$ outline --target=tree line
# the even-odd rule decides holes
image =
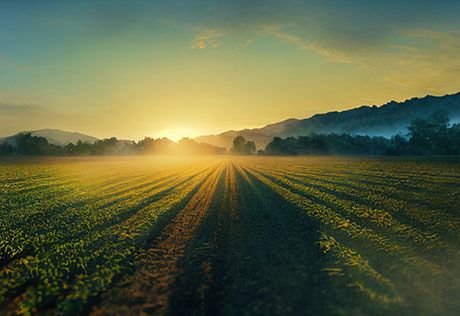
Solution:
[[[406,138],[402,135],[398,134],[390,138],[365,136],[344,134],[312,134],[308,136],[290,137],[283,139],[276,137],[266,146],[264,153],[270,155],[373,155],[460,155],[460,124],[454,124],[450,125],[447,114],[443,111],[434,112],[428,119],[414,119],[408,129],[409,132]]]
[[[245,155],[252,155],[256,153],[256,146],[254,142],[245,140],[242,136],[238,136],[234,139],[232,147],[228,153],[226,148],[198,142],[189,138],[183,138],[176,143],[166,138],[160,138],[156,139],[147,137],[137,142],[126,140],[119,140],[114,137],[96,141],[93,143],[83,142],[79,140],[76,144],[70,143],[62,146],[49,143],[45,137],[35,136],[30,133],[20,133],[12,137],[7,141],[0,144],[0,155],[43,156],[75,156],[98,155],[133,155],[137,154],[160,155],[173,155],[177,154],[186,155],[202,155],[223,154],[227,153]]]
[[[98,140],[93,143],[79,141],[75,144],[71,143],[61,146],[49,143],[46,138],[39,136],[35,136],[30,133],[19,133],[0,145],[0,155],[48,156],[74,156],[97,155],[125,155],[146,154],[169,155],[182,154],[186,155],[209,154],[223,154],[227,152],[225,148],[197,142],[189,138],[183,138],[177,143],[165,138],[160,138],[156,139],[147,137],[138,142],[123,140],[119,140],[114,137],[102,140]]]
[[[281,138],[276,137],[262,150],[256,151],[255,142],[246,140],[243,136],[237,136],[233,141],[233,146],[228,153],[243,155],[385,155],[460,155],[460,124],[449,124],[447,113],[439,111],[434,113],[427,119],[415,119],[408,128],[408,137],[398,134],[390,138],[343,134],[312,134],[305,136]],[[91,143],[79,141],[75,144],[71,143],[63,146],[52,144],[44,137],[34,136],[30,133],[19,133],[0,144],[0,155],[48,155],[52,156],[105,155],[124,155],[147,154],[167,155],[182,154],[186,155],[215,154],[227,154],[226,148],[198,142],[189,138],[184,138],[176,143],[166,138],[155,139],[147,137],[137,142],[125,140],[119,140],[115,137],[101,140]]]

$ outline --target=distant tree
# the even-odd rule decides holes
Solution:
[[[173,154],[177,152],[177,144],[167,138],[162,138],[154,139],[149,137],[145,137],[145,138],[137,143],[138,151],[143,154],[155,154],[166,155]]]
[[[112,155],[117,154],[118,149],[119,149],[118,145],[118,141],[117,138],[113,137],[111,138],[101,140],[97,140],[93,145],[93,146],[91,150],[91,154],[96,155]]]
[[[11,144],[5,143],[0,143],[0,155],[4,156],[8,155],[12,155],[16,153],[15,149]]]
[[[256,152],[256,146],[254,142],[252,141],[246,141],[245,137],[239,135],[239,136],[235,137],[233,141],[233,146],[231,150],[232,153],[250,155],[254,155]]]
[[[449,120],[446,111],[437,111],[431,115],[431,117],[427,119],[415,119],[408,128],[410,137],[409,141],[410,149],[415,155],[425,155],[436,154],[441,155],[448,154],[449,150],[446,143],[448,136]]]
[[[218,154],[222,154],[226,152],[225,148],[212,145],[204,143],[200,143],[190,138],[182,138],[177,145],[177,152],[180,154],[186,154],[203,155]]]
[[[408,146],[409,148],[409,143],[407,139],[401,135],[399,134],[395,134],[397,135],[392,136],[390,140],[390,145],[385,154],[392,155],[400,155],[407,154],[409,151]]]
[[[244,144],[243,148],[243,152],[246,154],[250,155],[254,155],[256,152],[256,146],[254,142],[252,141],[248,141]]]
[[[450,127],[448,131],[448,135],[446,143],[446,145],[448,148],[448,153],[446,154],[453,155],[460,155],[460,124],[454,124]]]
[[[384,154],[389,145],[389,140],[382,137],[357,136],[353,136],[346,134],[312,134],[308,136],[301,136],[297,138],[291,137],[284,139],[275,137],[265,148],[265,153],[273,155],[326,155],[330,154],[349,155],[375,155]]]
[[[308,154],[308,143],[309,137],[299,137],[296,139],[293,137],[288,137],[284,139],[278,137],[274,137],[272,141],[266,145],[265,150],[265,154],[276,155],[289,155]]]
[[[244,145],[246,144],[246,139],[242,136],[238,135],[240,136],[235,137],[233,141],[233,148],[234,148],[236,152],[243,152]]]
[[[46,138],[38,136],[34,136],[30,133],[22,133],[15,135],[13,140],[15,149],[17,154],[22,155],[52,155],[61,154],[62,147],[50,144]]]

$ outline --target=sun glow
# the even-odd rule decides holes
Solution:
[[[176,142],[181,139],[185,137],[193,138],[201,135],[202,133],[192,129],[182,128],[173,128],[169,129],[166,129],[160,132],[155,134],[155,138],[161,138],[166,137],[171,140]]]

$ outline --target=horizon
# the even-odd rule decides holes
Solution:
[[[11,135],[18,131],[48,128],[77,131],[100,138],[114,136],[121,139],[141,139],[146,136],[177,139],[183,136],[193,137],[262,126],[292,118],[306,118],[316,114],[349,109],[366,104],[383,104],[391,100],[401,101],[423,95],[444,95],[458,91],[460,84],[460,22],[455,13],[460,10],[460,3],[453,1],[436,2],[408,0],[403,3],[393,0],[382,3],[372,3],[355,0],[344,3],[337,1],[326,3],[317,0],[301,1],[203,1],[192,3],[182,0],[152,2],[139,0],[128,3],[118,0],[107,3],[96,1],[63,2],[50,0],[42,1],[1,2],[0,11],[0,135]]]
[[[290,120],[299,120],[308,119],[318,115],[331,113],[335,111],[327,111],[329,112],[317,113],[310,116],[297,118],[294,117],[286,118],[280,121],[268,123],[264,125],[260,126],[226,130],[208,134],[193,134],[193,132],[188,134],[175,131],[163,131],[155,135],[145,135],[142,137],[136,139],[122,138],[112,135],[101,137],[101,136],[89,134],[84,131],[76,130],[68,130],[51,127],[44,127],[35,129],[19,130],[12,134],[6,135],[0,135],[1,138],[12,136],[18,133],[27,132],[36,132],[46,130],[54,130],[72,133],[77,133],[97,138],[98,139],[104,139],[112,137],[115,137],[120,140],[134,141],[137,142],[148,137],[155,139],[159,139],[166,138],[177,143],[180,139],[188,138],[195,139],[204,136],[215,136],[225,132],[229,132],[264,128],[269,125],[275,124]],[[373,106],[381,107],[392,102],[402,103],[412,99],[421,99],[427,97],[442,97],[460,94],[460,91],[441,95],[432,95],[416,96],[403,100],[389,100],[382,104],[362,104],[358,106],[341,110],[339,112],[347,111],[362,107],[375,107]],[[452,124],[452,117],[451,122]]]

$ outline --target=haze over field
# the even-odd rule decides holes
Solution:
[[[456,315],[460,307],[458,299],[460,224],[457,212],[460,206],[459,159],[296,157],[208,157],[188,158],[129,157],[37,158],[18,161],[0,160],[0,257],[0,303],[6,315],[26,314],[35,315],[281,315]]]
[[[460,26],[458,1],[340,1],[299,0],[283,1],[222,1],[203,0],[135,1],[36,1],[0,1],[0,135],[10,135],[22,130],[37,130],[45,128],[79,131],[100,138],[115,136],[122,139],[138,140],[146,136],[158,137],[163,136],[176,140],[183,136],[192,137],[261,126],[291,118],[304,118],[319,113],[347,109],[366,104],[383,104],[391,100],[402,101],[416,96],[439,95],[457,92],[460,86]]]

